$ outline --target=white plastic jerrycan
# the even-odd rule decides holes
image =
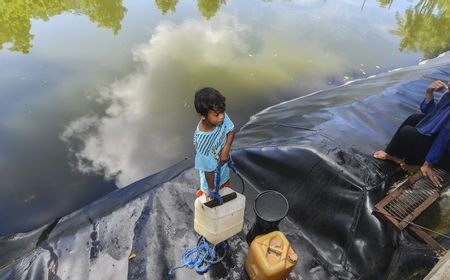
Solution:
[[[226,240],[241,231],[243,227],[245,204],[245,196],[232,190],[232,189],[225,187],[220,190],[220,195],[223,197],[229,194],[235,193],[237,197],[220,205],[210,208],[203,204],[207,201],[204,195],[199,197],[195,200],[194,227],[195,231],[211,243],[216,244]]]

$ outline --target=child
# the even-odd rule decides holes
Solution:
[[[230,150],[235,134],[233,131],[234,125],[228,116],[225,112],[225,98],[220,92],[213,88],[204,88],[197,91],[195,95],[194,105],[200,120],[194,134],[193,140],[196,151],[195,160],[195,168],[199,170],[201,187],[201,191],[196,194],[200,196],[203,192],[209,200],[215,190],[216,178],[216,170],[219,164],[221,165],[220,174],[220,187],[230,187],[229,181],[230,177],[230,169],[226,163],[230,157]]]

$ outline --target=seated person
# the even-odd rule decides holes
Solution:
[[[448,89],[450,85],[450,80],[447,85],[443,82],[438,80],[433,82],[427,89],[425,94],[425,98],[421,104],[420,108],[423,114],[414,114],[407,118],[400,126],[389,143],[384,151],[376,151],[373,156],[378,159],[389,160],[399,164],[405,169],[410,165],[421,165],[421,171],[423,175],[427,177],[437,186],[442,186],[442,180],[433,169],[434,165],[450,172],[450,125],[449,121],[450,117],[450,94]],[[442,90],[447,90],[437,103],[434,99],[433,92]]]

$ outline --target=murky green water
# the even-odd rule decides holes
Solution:
[[[228,112],[237,125],[243,124],[252,114],[267,106],[320,89],[400,67],[417,64],[421,59],[435,56],[450,48],[449,15],[450,4],[447,0],[427,1],[397,0],[299,0],[295,1],[229,0],[167,1],[71,0],[34,1],[28,0],[0,1],[0,171],[0,235],[29,230],[54,218],[72,211],[117,187],[121,187],[164,168],[193,153],[191,136],[197,120],[192,104],[192,93],[201,86],[215,86],[227,97]]]

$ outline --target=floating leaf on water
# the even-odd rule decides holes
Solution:
[[[135,253],[131,253],[128,258],[128,260],[132,260],[132,259],[136,258],[137,255]]]

